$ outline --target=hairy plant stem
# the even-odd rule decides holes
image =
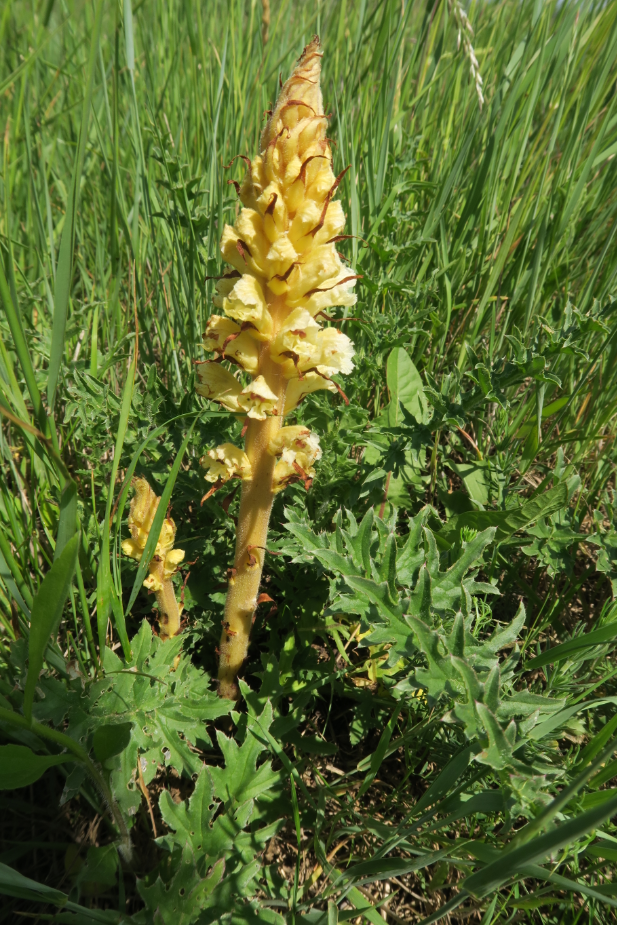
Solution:
[[[273,362],[270,357],[270,344],[266,343],[261,350],[258,373],[264,376],[268,385],[278,397],[277,412],[263,421],[249,419],[244,449],[252,465],[252,479],[243,483],[238,521],[234,569],[230,575],[220,644],[219,671],[218,676],[220,697],[236,699],[239,695],[236,677],[247,655],[251,627],[256,608],[264,561],[270,516],[273,502],[273,475],[276,459],[268,451],[268,444],[281,428],[287,383],[282,373],[281,365]],[[285,306],[281,299],[275,299],[269,305],[276,332],[284,316]]]
[[[177,601],[173,584],[171,580],[164,577],[165,563],[162,558],[150,572],[158,577],[162,585],[161,589],[155,592],[155,596],[159,609],[159,624],[160,638],[164,640],[177,635],[180,630],[180,608]]]

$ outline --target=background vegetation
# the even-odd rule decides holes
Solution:
[[[562,923],[615,921],[615,742],[616,4],[603,2],[473,2],[467,12],[446,0],[311,0],[101,3],[6,0],[0,12],[0,414],[0,735],[2,754],[1,922],[26,914],[70,922],[323,921],[456,921]],[[239,436],[241,425],[195,396],[193,371],[218,272],[220,230],[238,209],[234,185],[245,168],[236,155],[256,153],[263,116],[302,47],[316,31],[324,44],[323,87],[338,171],[351,165],[340,188],[352,237],[340,244],[359,280],[357,305],[341,323],[358,350],[345,401],[322,393],[306,401],[301,417],[321,434],[324,456],[312,489],[290,488],[276,502],[265,582],[240,704],[231,715],[211,684],[238,498],[199,500],[206,490],[198,460],[208,447]],[[144,475],[171,506],[187,565],[182,584],[186,623],[181,639],[161,645],[148,628],[156,615],[133,564],[120,555],[131,474]]]

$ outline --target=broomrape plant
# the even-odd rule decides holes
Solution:
[[[70,4],[48,3],[41,21],[14,2],[0,18],[3,145],[0,152],[0,783],[1,796],[0,924],[24,915],[114,925],[325,925],[347,921],[534,923],[615,923],[616,623],[615,382],[615,3],[517,0],[469,6],[458,0],[276,3],[243,2],[111,4],[96,0],[65,21]],[[282,61],[292,74],[261,116]],[[338,110],[330,130],[320,88],[322,77]],[[362,272],[362,319],[349,317]],[[291,64],[317,22],[328,56],[316,37]],[[177,600],[175,585],[186,559],[192,563]],[[227,182],[219,167],[233,160],[238,179]]]
[[[305,396],[318,390],[341,391],[332,376],[352,372],[354,351],[352,341],[336,328],[322,326],[317,319],[329,320],[328,308],[353,305],[357,299],[351,290],[357,277],[344,268],[336,247],[346,222],[341,203],[333,198],[345,171],[335,177],[320,84],[322,51],[316,36],[303,52],[294,71],[282,88],[262,134],[260,154],[247,163],[246,179],[237,187],[242,206],[234,226],[225,225],[221,241],[221,256],[233,268],[218,280],[214,305],[225,313],[211,315],[202,342],[217,358],[199,364],[197,392],[230,410],[245,415],[245,449],[226,443],[209,451],[203,459],[207,481],[214,483],[206,497],[233,478],[242,480],[234,565],[229,582],[220,647],[219,694],[233,700],[239,695],[235,678],[247,655],[251,624],[256,609],[274,495],[296,480],[310,486],[321,453],[318,435],[303,427],[283,423]],[[250,381],[245,385],[223,362],[233,363]]]

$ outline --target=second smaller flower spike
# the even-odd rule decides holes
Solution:
[[[251,480],[251,463],[243,450],[230,443],[225,443],[212,449],[200,460],[200,464],[207,469],[204,477],[208,482],[222,484],[233,478],[239,478],[243,480]]]
[[[185,554],[183,550],[174,548],[176,529],[174,521],[167,516],[163,522],[153,557],[149,565],[149,574],[143,583],[145,587],[154,592],[159,608],[160,637],[165,639],[178,634],[180,627],[180,616],[182,608],[176,601],[173,585],[171,580]],[[131,538],[122,542],[122,549],[125,554],[138,561],[142,557],[160,500],[145,479],[135,478],[132,483],[135,493],[132,499],[128,521]]]

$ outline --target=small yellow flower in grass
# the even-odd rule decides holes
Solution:
[[[155,592],[159,607],[161,639],[167,638],[179,632],[181,607],[177,604],[171,579],[185,555],[183,550],[174,548],[176,529],[174,521],[167,516],[163,522],[153,557],[149,565],[149,573],[143,583],[144,587]],[[142,557],[160,500],[145,479],[135,478],[132,483],[135,493],[131,502],[128,522],[131,538],[122,542],[122,549],[125,554],[138,561]]]
[[[237,412],[241,410],[238,403],[238,399],[243,387],[232,374],[219,363],[209,361],[197,364],[198,382],[196,389],[199,394],[206,398],[217,401],[230,411]]]
[[[200,460],[200,464],[208,470],[203,478],[212,483],[222,483],[236,477],[244,480],[251,479],[251,464],[243,450],[230,443],[226,443],[212,449]]]
[[[264,421],[268,415],[272,415],[275,410],[278,399],[277,395],[271,390],[263,376],[257,376],[250,384],[243,389],[238,399],[238,403],[241,409],[245,411],[248,417],[260,421]]]

